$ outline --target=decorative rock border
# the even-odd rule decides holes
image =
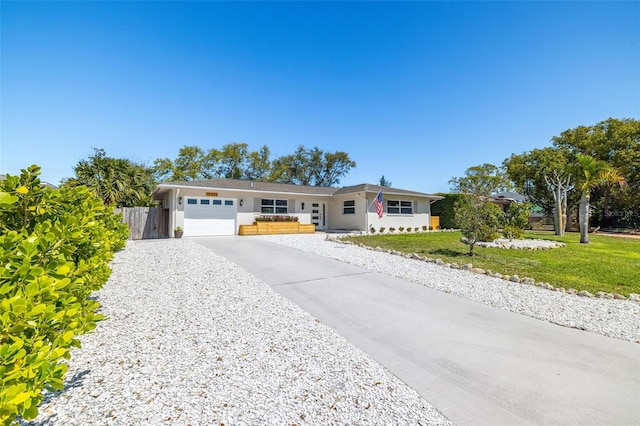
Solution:
[[[362,243],[356,244],[350,241],[344,241],[343,236],[337,235],[327,235],[326,240],[348,245],[355,245],[370,250],[400,256],[405,258],[428,262],[448,268],[465,270],[471,273],[485,275],[512,282],[527,285],[531,285],[543,288],[552,291],[575,295],[582,297],[622,300],[628,300],[633,302],[640,303],[640,294],[631,293],[628,298],[618,293],[597,292],[595,295],[585,290],[579,291],[573,288],[555,287],[549,283],[541,282],[536,282],[534,278],[528,277],[521,278],[517,275],[506,275],[479,268],[474,268],[472,264],[468,263],[460,266],[456,263],[447,263],[439,258],[432,258],[420,255],[416,253],[404,253],[396,250],[384,249],[378,246],[374,247],[369,246]]]

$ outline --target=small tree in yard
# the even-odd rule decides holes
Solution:
[[[532,211],[533,205],[529,203],[512,202],[505,217],[505,225],[503,231],[503,236],[512,239],[522,239],[524,231],[529,226],[529,217]]]
[[[479,166],[474,166],[467,169],[464,177],[451,179],[450,183],[454,191],[464,194],[460,200],[456,202],[454,207],[455,215],[454,220],[456,227],[460,228],[467,244],[470,246],[469,255],[474,256],[473,250],[477,241],[491,241],[496,238],[498,227],[504,219],[504,214],[498,206],[488,200],[489,194],[508,188],[509,184],[502,170],[491,164],[484,164]]]
[[[474,256],[474,250],[475,244],[479,241],[492,241],[497,235],[496,230],[500,225],[503,219],[503,214],[500,208],[495,204],[483,198],[471,195],[468,195],[455,204],[455,219],[456,225],[461,231],[464,237],[463,242],[469,245],[469,256]]]

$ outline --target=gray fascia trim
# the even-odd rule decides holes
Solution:
[[[274,194],[301,195],[315,197],[315,196],[322,197],[332,197],[334,194],[320,194],[297,192],[270,191],[266,190],[250,189],[223,188],[215,187],[197,186],[177,185],[173,185],[159,184],[158,188],[162,187],[165,188],[182,188],[202,190],[230,191],[239,192],[261,193]]]
[[[406,196],[404,197],[410,196],[415,197],[426,198],[431,199],[436,201],[439,200],[444,199],[444,197],[436,195],[426,194],[420,193],[402,192],[386,191],[382,190],[383,195],[388,194],[396,196]],[[378,195],[378,191],[367,189],[364,192]]]

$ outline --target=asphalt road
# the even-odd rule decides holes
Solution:
[[[534,424],[557,425],[640,425],[640,345],[552,324],[488,306],[320,256],[249,237],[215,237],[192,239],[247,270],[346,338],[411,386],[457,425],[525,425]]]

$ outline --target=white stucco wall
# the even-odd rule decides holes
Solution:
[[[298,217],[299,223],[308,224],[312,222],[311,218],[312,202],[323,202],[328,203],[330,197],[322,196],[310,196],[287,193],[264,192],[256,191],[218,190],[203,188],[181,188],[172,188],[164,195],[163,205],[170,210],[169,226],[171,236],[177,226],[184,228],[184,208],[186,197],[215,197],[210,193],[215,193],[217,198],[230,199],[236,200],[237,211],[236,228],[236,234],[240,225],[249,225],[253,223],[256,217],[261,215],[260,210],[260,202],[261,198],[282,199],[288,200],[288,211],[290,215]],[[181,205],[178,201],[180,196],[183,201]]]
[[[219,198],[235,199],[237,207],[236,234],[241,224],[251,225],[260,213],[260,202],[261,198],[288,199],[288,211],[290,215],[297,216],[301,224],[309,224],[313,222],[312,217],[313,203],[326,204],[326,229],[360,230],[365,231],[375,226],[377,232],[381,227],[385,227],[387,231],[393,226],[397,230],[401,227],[410,228],[429,226],[430,218],[430,200],[421,198],[401,195],[383,194],[384,208],[384,214],[382,218],[378,217],[373,200],[377,194],[362,192],[336,196],[319,196],[269,192],[228,190],[215,190],[204,188],[186,188],[182,187],[170,189],[165,196],[164,206],[170,210],[170,233],[178,226],[184,227],[184,206],[186,197],[213,197],[212,192]],[[388,214],[387,207],[387,200],[411,201],[413,205],[413,214]],[[344,214],[343,202],[352,199],[355,203],[355,214]],[[183,197],[183,204],[178,203],[178,197]]]
[[[381,227],[385,227],[387,231],[393,226],[397,231],[400,227],[408,228],[409,227],[413,228],[417,227],[422,229],[422,226],[429,226],[430,218],[430,201],[409,196],[387,195],[383,195],[384,214],[382,218],[379,218],[374,204],[372,203],[375,196],[374,194],[369,194],[368,199],[368,204],[370,207],[367,213],[368,219],[368,228],[374,227],[378,232]],[[387,208],[387,200],[392,200],[413,201],[413,214],[409,215],[403,214],[389,214]]]
[[[365,192],[336,196],[332,197],[331,201],[329,204],[329,228],[336,230],[366,230],[366,216],[364,213],[368,205],[365,196]],[[344,214],[344,201],[355,201],[355,214]]]

